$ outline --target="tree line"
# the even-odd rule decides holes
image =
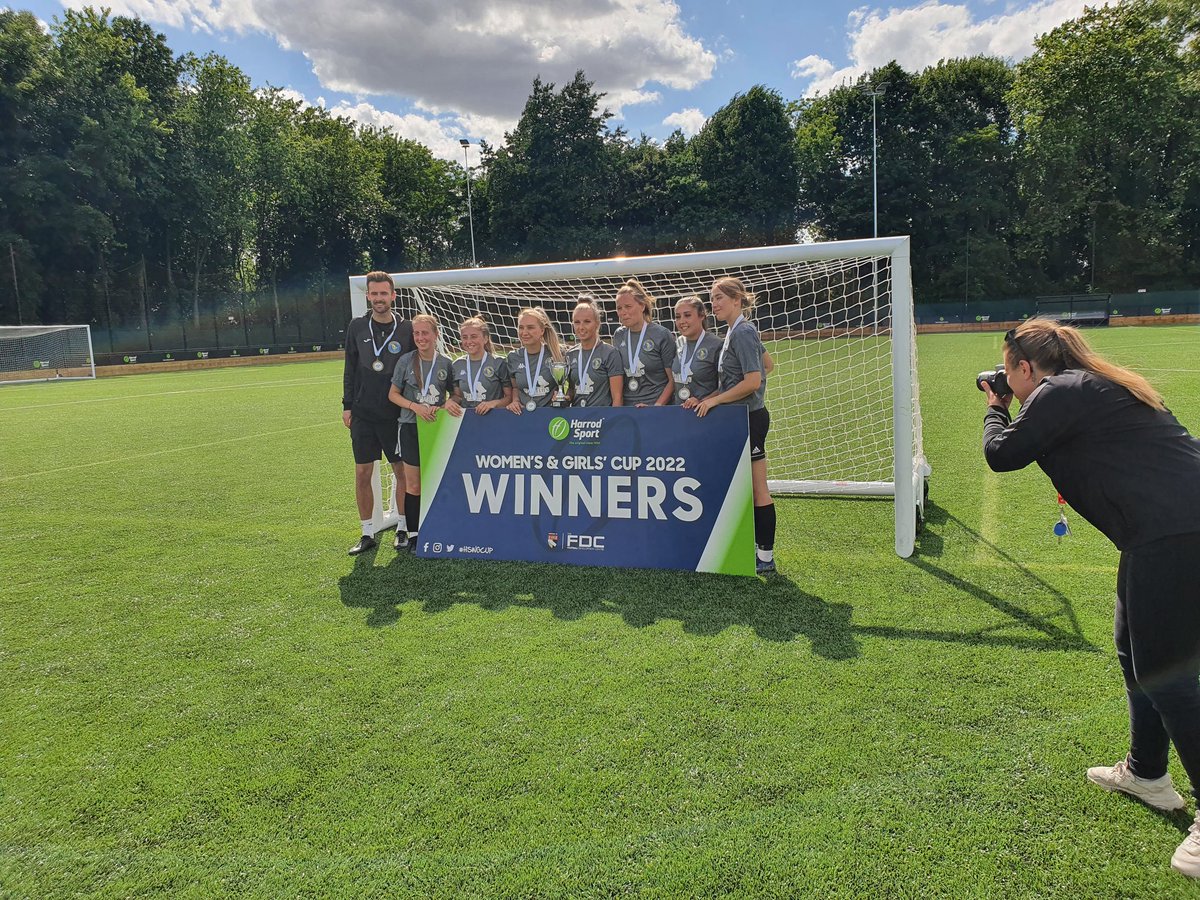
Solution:
[[[467,173],[460,164],[435,158],[425,146],[300,103],[273,86],[255,88],[245,74],[217,53],[176,55],[145,22],[92,9],[68,10],[45,32],[30,12],[0,11],[0,263],[0,322],[89,322],[101,327],[154,331],[170,320],[196,335],[229,322],[292,334],[335,334],[344,325],[346,276],[373,268],[403,271],[471,265],[471,227],[480,266],[865,237],[873,231],[873,174],[878,180],[878,233],[912,235],[914,291],[919,302],[1051,293],[1187,287],[1200,283],[1200,8],[1196,0],[1128,0],[1084,14],[1039,38],[1033,55],[1015,65],[990,56],[950,60],[916,73],[891,63],[818,97],[788,102],[777,92],[757,85],[734,97],[691,138],[677,131],[662,143],[615,128],[603,98],[583,71],[561,87],[536,79],[518,122],[499,147],[483,143],[480,167],[470,170],[473,216],[467,217]]]

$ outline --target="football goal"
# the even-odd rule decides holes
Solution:
[[[736,275],[757,298],[751,315],[776,366],[768,378],[767,398],[772,420],[767,455],[770,487],[776,494],[877,496],[895,498],[895,552],[909,557],[923,517],[925,479],[929,472],[922,450],[908,237],[862,240],[521,266],[395,274],[397,310],[407,317],[422,312],[434,314],[442,325],[443,352],[456,357],[457,324],[472,315],[484,316],[499,350],[517,346],[516,315],[522,307],[541,306],[569,347],[572,342],[571,315],[580,294],[593,294],[606,314],[601,334],[608,339],[617,325],[612,300],[624,280],[635,276],[656,300],[654,319],[674,331],[673,308],[680,296],[707,296],[715,278]],[[350,278],[353,314],[366,313],[365,275]],[[710,317],[709,326],[720,336],[723,332]],[[381,484],[381,501],[389,493]]]
[[[96,374],[89,325],[64,325],[60,326],[0,326],[0,383],[13,383],[50,380],[95,378]]]

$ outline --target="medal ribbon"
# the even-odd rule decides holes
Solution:
[[[581,344],[578,350],[578,363],[580,371],[580,386],[586,380],[590,378],[588,374],[588,367],[599,343],[598,338],[589,354],[586,363],[583,359],[583,348]]]
[[[628,371],[631,377],[636,370],[636,362],[640,357],[640,353],[648,326],[648,323],[644,322],[640,334],[636,349],[634,349],[632,339],[632,334],[627,328],[627,349],[629,361],[629,367]]]
[[[523,348],[524,358],[526,370],[527,393],[532,399],[537,376],[540,375],[545,349],[544,342],[538,355],[537,360],[536,372],[530,368],[530,359],[527,349]]]
[[[389,342],[396,332],[398,327],[398,322],[394,312],[392,313],[393,321],[393,327],[391,332],[384,340],[382,345],[376,345],[374,337],[374,328],[368,328],[375,357],[378,358],[386,347]]]
[[[685,383],[689,380],[692,364],[696,358],[696,354],[702,345],[707,334],[703,332],[694,347],[690,357],[685,358],[687,342],[685,337],[684,344],[679,355],[680,363],[680,380]]]
[[[726,355],[731,339],[733,333],[736,329],[745,319],[744,313],[737,318],[737,320],[729,329],[725,337],[718,361],[718,369],[722,369],[724,356]]]
[[[479,384],[483,371],[488,359],[488,354],[485,352],[481,361],[479,369],[473,379],[471,372],[471,361],[468,354],[465,361],[467,378],[470,395],[468,399],[474,401],[478,395],[480,390]]]
[[[437,367],[437,352],[431,362],[428,376],[426,376],[423,389],[421,394],[422,402],[424,397],[428,396],[432,385],[433,377]],[[421,360],[418,357],[418,363],[420,367]]]

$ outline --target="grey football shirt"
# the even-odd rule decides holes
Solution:
[[[644,337],[641,330],[631,332],[623,326],[619,327],[614,336],[613,345],[618,352],[625,372],[624,396],[623,401],[626,406],[639,403],[652,404],[658,399],[667,383],[667,371],[672,369],[676,357],[675,341],[672,335],[661,325],[652,322],[645,325]]]
[[[623,375],[624,371],[619,353],[612,345],[598,341],[590,351],[577,346],[567,352],[570,382],[575,388],[574,406],[587,407],[612,407],[612,398],[609,377]],[[587,366],[586,378],[582,374],[582,366]]]
[[[419,359],[418,351],[414,350],[401,357],[397,363],[393,375],[392,382],[400,391],[403,397],[411,402],[439,406],[443,405],[449,392],[453,388],[452,365],[448,357],[437,353],[431,362],[419,361],[420,375],[414,372],[414,359]],[[402,408],[399,412],[398,423],[403,424],[416,422],[416,414],[409,408]],[[431,396],[425,397],[421,396],[428,382]]]
[[[534,375],[532,392],[530,388],[530,381],[527,375],[525,363],[525,353],[522,347],[507,354],[507,367],[510,377],[516,381],[519,401],[525,408],[531,399],[539,407],[548,406],[554,397],[554,383],[552,365],[553,361],[549,347],[545,346],[540,370]],[[529,363],[531,367],[537,367],[538,353],[529,353]]]
[[[486,353],[480,361],[469,361],[465,355],[453,362],[453,376],[463,395],[463,407],[474,408],[482,402],[497,400],[503,398],[503,388],[511,384],[506,359]],[[468,361],[469,365],[470,382],[468,380]],[[478,394],[471,393],[477,388]]]
[[[765,407],[766,374],[764,370],[762,358],[765,350],[757,330],[749,320],[744,320],[730,333],[728,348],[719,358],[720,376],[719,382],[721,392],[729,390],[739,384],[748,373],[757,372],[762,373],[762,379],[759,389],[735,403],[748,405],[752,412]]]
[[[679,339],[676,359],[672,369],[674,374],[676,385],[673,401],[675,405],[681,404],[691,397],[702,399],[716,391],[718,384],[717,364],[722,341],[710,332],[704,331],[696,341],[686,341],[683,337]],[[685,359],[688,365],[688,378],[685,382],[682,371]],[[689,397],[681,397],[681,393],[685,388]]]

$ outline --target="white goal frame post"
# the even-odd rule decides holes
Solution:
[[[457,326],[461,320],[477,313],[486,317],[499,353],[516,346],[514,311],[525,306],[543,305],[567,346],[571,344],[570,316],[580,292],[590,290],[609,313],[617,286],[635,276],[658,301],[654,317],[674,333],[671,309],[681,294],[700,294],[705,300],[716,277],[735,275],[759,295],[752,319],[769,299],[768,309],[785,309],[783,323],[755,320],[776,363],[766,389],[773,420],[768,462],[775,453],[798,451],[800,467],[823,454],[804,449],[791,437],[824,428],[826,440],[837,442],[855,427],[878,429],[869,440],[882,446],[873,470],[863,475],[821,473],[821,477],[772,471],[771,492],[784,495],[893,497],[895,510],[895,553],[911,557],[923,519],[928,465],[923,454],[908,236],[544,264],[391,274],[397,289],[396,309],[408,318],[419,312],[435,314],[442,326],[441,351],[457,357]],[[804,395],[811,416],[787,423],[782,401],[790,400],[788,363],[816,372]],[[390,510],[391,470],[377,463],[376,522],[381,529],[396,524],[395,512]],[[845,425],[835,419],[858,401],[854,392],[870,393],[878,421]],[[367,310],[365,274],[349,278],[352,315],[362,316]],[[831,371],[844,380],[836,403],[818,398]],[[833,409],[831,422],[814,424],[812,413]],[[866,347],[863,357],[842,359],[854,346]],[[766,276],[774,279],[771,291],[760,287]],[[791,360],[790,347],[805,347]],[[612,334],[602,322],[602,338]]]
[[[0,326],[0,385],[45,381],[95,379],[96,372],[90,325],[25,325],[21,326]]]

